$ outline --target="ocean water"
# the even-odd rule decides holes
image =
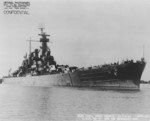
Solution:
[[[128,121],[150,121],[150,84],[142,84],[140,91],[124,91],[102,90],[98,90],[82,88],[55,87],[32,87],[12,85],[0,84],[0,121]]]

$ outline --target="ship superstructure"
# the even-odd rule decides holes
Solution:
[[[43,33],[43,28],[39,28],[41,29],[41,33],[37,35],[41,36],[40,41],[37,41],[41,43],[41,47],[39,49],[35,49],[34,51],[29,53],[29,57],[27,59],[27,55],[25,55],[24,59],[21,66],[20,66],[18,70],[13,73],[12,72],[13,77],[17,77],[29,75],[33,76],[34,75],[39,75],[50,74],[51,72],[51,68],[54,67],[56,71],[57,69],[56,63],[54,59],[55,58],[51,55],[51,51],[47,45],[47,42],[49,42],[49,39],[46,37],[51,35],[47,35],[44,31]],[[53,74],[55,72],[57,72],[53,70]],[[31,52],[31,49],[30,50]]]

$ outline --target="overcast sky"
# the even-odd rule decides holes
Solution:
[[[30,1],[30,6],[28,11],[30,15],[9,15],[3,14],[4,7],[3,6],[3,0],[0,6],[2,9],[0,16],[0,77],[7,75],[10,68],[13,70],[17,69],[17,67],[21,65],[24,56],[29,50],[29,44],[26,40],[30,39],[39,40],[38,33],[40,32],[38,29],[39,25],[44,24],[46,33],[51,35],[50,39],[53,43],[49,44],[50,47],[57,63],[66,65],[84,67],[98,65],[119,61],[120,62],[123,60],[130,59],[139,60],[143,55],[143,44],[145,47],[145,58],[147,62],[147,65],[143,74],[142,79],[146,80],[150,80],[150,53],[149,55],[150,49],[150,0],[27,0]],[[32,43],[32,50],[40,46],[40,43]]]

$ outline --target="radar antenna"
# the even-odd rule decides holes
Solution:
[[[44,34],[43,30],[46,28],[43,27],[38,28],[41,30],[41,34]]]
[[[42,23],[41,23],[38,28],[41,30],[41,33],[45,33],[42,31],[45,29],[45,25]]]

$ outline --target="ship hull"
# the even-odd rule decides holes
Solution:
[[[93,88],[98,89],[102,89],[123,90],[139,90],[140,86],[139,84],[134,84],[135,80],[122,80],[118,79],[100,80],[82,80],[80,74],[78,73],[69,73],[65,74],[61,74],[45,75],[40,76],[22,77],[4,78],[3,79],[3,84],[12,84],[16,85],[31,86],[40,86],[44,87],[59,86],[76,87]]]
[[[46,87],[55,86],[61,86],[80,87],[92,88],[105,89],[114,89],[133,90],[139,90],[140,88],[140,80],[144,69],[146,64],[144,61],[140,61],[142,62],[138,62],[134,63],[132,62],[121,64],[117,66],[108,66],[95,68],[91,68],[86,70],[78,70],[74,72],[63,73],[59,73],[46,75],[33,76],[17,77],[6,77],[2,79],[2,83],[5,84],[13,84],[29,86],[42,86]]]

